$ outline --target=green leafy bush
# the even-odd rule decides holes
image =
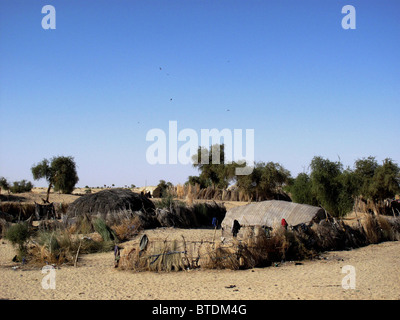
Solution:
[[[22,181],[17,181],[13,183],[14,184],[10,187],[10,191],[13,193],[18,193],[29,192],[32,190],[33,186],[34,185],[30,182],[25,180],[20,180]]]
[[[29,228],[28,224],[24,222],[25,223],[18,223],[13,225],[9,227],[5,234],[5,238],[11,242],[14,246],[18,246],[17,248],[18,254],[18,258],[21,260],[27,254],[27,250],[26,245],[28,240],[30,236]]]
[[[116,240],[117,238],[115,231],[110,228],[103,219],[99,218],[98,218],[93,221],[93,226],[96,232],[98,232],[102,237],[105,242],[112,241]]]

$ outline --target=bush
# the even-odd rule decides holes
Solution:
[[[156,208],[163,209],[170,209],[175,207],[176,206],[185,206],[187,205],[183,202],[178,200],[174,200],[174,196],[169,193],[164,193],[160,201],[154,201],[154,204]]]
[[[25,255],[26,257],[27,251],[26,244],[28,240],[30,235],[29,231],[29,227],[27,223],[19,223],[13,225],[9,227],[5,234],[5,238],[11,242],[14,246],[18,246],[17,250],[18,252],[18,256],[19,260],[22,260]]]
[[[0,179],[0,192],[1,194],[1,189],[8,190],[10,189],[10,186],[6,178],[2,177]]]
[[[311,190],[312,189],[312,185],[310,179],[310,177],[305,173],[300,173],[293,181],[289,188],[288,188],[290,193],[291,193],[292,200],[297,203],[307,204],[317,206],[318,202]]]
[[[106,223],[103,219],[99,218],[98,218],[93,221],[93,226],[96,232],[98,232],[102,237],[104,241],[115,241],[117,238],[115,231],[108,227]]]
[[[67,263],[72,264],[76,258],[77,254],[93,253],[110,251],[115,244],[111,241],[96,241],[88,237],[84,237],[83,239],[73,236],[65,229],[58,229],[53,231],[41,231],[38,233],[37,240],[38,246],[35,246],[30,252],[32,258],[39,263],[53,263],[58,264]]]
[[[24,180],[20,181],[18,181],[14,182],[12,187],[10,187],[10,191],[13,193],[18,193],[29,192],[32,190],[33,186],[33,185],[31,182]]]

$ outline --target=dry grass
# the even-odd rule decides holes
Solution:
[[[28,258],[30,263],[43,265],[44,264],[54,264],[59,265],[61,264],[74,265],[79,254],[102,252],[110,251],[114,246],[114,242],[109,240],[105,242],[98,232],[87,235],[80,235],[72,234],[66,229],[60,229],[52,231],[39,231],[37,235],[32,239],[28,248]]]
[[[259,227],[251,228],[245,228],[242,239],[225,239],[221,241],[186,241],[182,239],[149,242],[146,250],[140,250],[138,243],[125,248],[121,254],[120,268],[124,270],[145,271],[175,271],[200,267],[206,269],[229,269],[233,270],[267,266],[275,262],[309,259],[319,255],[322,251],[348,249],[389,240],[399,240],[400,228],[400,219],[388,219],[384,217],[372,217],[361,227],[353,228],[335,219],[322,221],[311,228],[306,226],[289,231],[278,224],[271,231]]]
[[[378,215],[368,215],[364,220],[362,224],[363,229],[369,242],[370,243],[375,244],[384,241],[396,241],[400,240],[400,218],[398,217],[395,218]]]
[[[188,267],[187,261],[185,264],[184,253],[185,255],[184,249],[185,243],[176,240],[170,241],[164,241],[153,242],[144,249],[141,249],[139,243],[128,246],[121,251],[119,264],[119,268],[123,270],[144,271],[176,271],[183,270]]]
[[[19,221],[28,219],[31,216],[35,214],[35,204],[28,203],[12,202],[1,202],[0,205],[0,211],[7,213],[14,217],[14,219]]]
[[[111,227],[115,232],[118,238],[121,242],[126,241],[128,241],[136,237],[143,229],[140,218],[136,216],[132,217],[123,219],[117,223],[111,226]]]

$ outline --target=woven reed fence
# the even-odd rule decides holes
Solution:
[[[145,271],[178,271],[198,268],[211,269],[246,269],[271,265],[274,261],[299,260],[316,257],[323,251],[351,249],[385,241],[400,241],[400,218],[369,215],[359,226],[351,227],[341,220],[331,219],[321,221],[308,226],[304,224],[290,230],[278,225],[273,228],[249,227],[244,227],[236,238],[231,237],[228,230],[216,230],[213,240],[187,241],[183,236],[179,239],[169,240],[142,241],[146,236],[127,245],[116,254],[117,266],[122,270]],[[217,232],[221,232],[221,237],[217,239]]]

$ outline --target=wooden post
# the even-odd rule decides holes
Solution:
[[[77,265],[77,261],[81,246],[82,241],[81,240],[75,257],[74,266],[75,268]]]

